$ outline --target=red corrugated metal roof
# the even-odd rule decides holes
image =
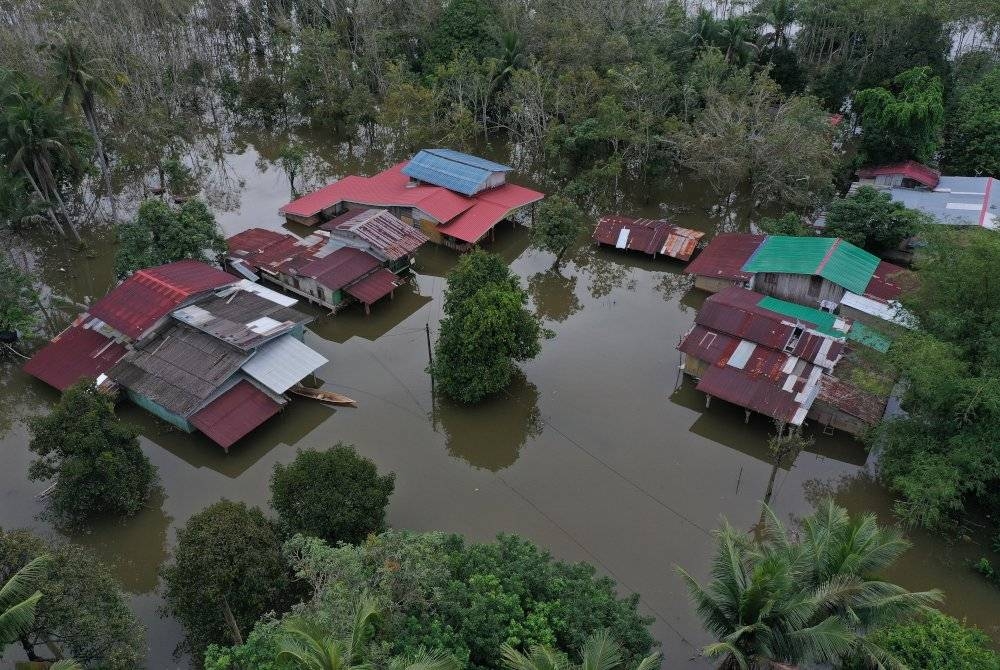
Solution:
[[[231,255],[242,260],[253,269],[264,269],[273,272],[283,271],[288,272],[297,269],[311,261],[314,254],[326,245],[327,240],[318,236],[312,236],[316,241],[310,244],[301,238],[291,234],[285,234],[255,228],[243,232],[227,240]]]
[[[90,307],[89,313],[131,338],[138,338],[150,327],[191,296],[233,283],[238,280],[234,276],[196,260],[183,260],[177,262],[138,271],[109,292]]]
[[[277,413],[283,406],[247,380],[243,380],[190,417],[191,424],[219,445],[226,449]]]
[[[617,247],[622,230],[627,228],[629,232],[623,248],[641,251],[650,255],[661,254],[687,261],[691,257],[700,239],[704,236],[703,232],[682,228],[666,221],[643,218],[638,219],[617,215],[601,217],[592,236],[599,243]]]
[[[791,422],[800,406],[795,400],[794,392],[786,392],[766,378],[752,376],[737,368],[710,366],[702,375],[696,387],[709,395],[783,421]]]
[[[818,399],[850,415],[860,419],[872,427],[881,421],[887,405],[888,399],[865,391],[852,384],[831,376],[824,376],[821,381]]]
[[[315,279],[321,285],[332,290],[337,290],[359,279],[380,266],[380,262],[368,253],[354,248],[346,247],[336,250],[321,258],[315,258],[298,269],[297,274]]]
[[[94,378],[112,368],[127,352],[124,346],[119,344],[95,331],[76,324],[64,331],[34,355],[23,367],[26,372],[61,391],[72,385],[84,377]]]
[[[390,271],[383,268],[346,287],[344,291],[366,304],[371,304],[387,295],[404,282],[399,277]]]
[[[906,161],[896,164],[864,168],[858,171],[859,177],[869,179],[882,175],[900,175],[913,180],[931,189],[936,188],[940,180],[940,172],[915,161]]]
[[[903,289],[896,281],[898,274],[905,272],[904,268],[882,260],[876,268],[872,277],[865,290],[865,295],[885,301],[895,299],[901,294]]]
[[[764,240],[766,236],[736,233],[724,233],[716,236],[700,254],[683,269],[685,273],[709,277],[745,281],[753,275],[742,270],[743,266]]]
[[[227,244],[231,253],[239,253],[246,254],[257,253],[291,236],[276,231],[259,228],[251,228],[227,239]]]

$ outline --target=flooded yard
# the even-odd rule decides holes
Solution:
[[[696,652],[706,640],[673,567],[677,563],[703,579],[714,547],[711,532],[723,514],[737,527],[752,527],[772,469],[766,443],[772,424],[758,415],[745,424],[743,410],[718,401],[706,410],[704,396],[679,377],[677,344],[705,296],[686,285],[678,262],[598,249],[583,239],[557,272],[549,255],[529,249],[526,230],[504,225],[489,248],[505,257],[529,289],[534,307],[555,335],[505,394],[473,408],[460,407],[431,395],[425,327],[435,338],[446,275],[457,255],[429,244],[418,255],[413,281],[366,316],[358,307],[331,318],[316,310],[305,341],[330,361],[316,373],[325,388],[355,397],[358,408],[332,408],[300,399],[226,454],[204,436],[181,433],[125,402],[119,416],[142,427],[142,447],[159,470],[161,490],[141,514],[124,524],[109,524],[70,538],[93,549],[114,568],[150,631],[149,668],[185,668],[188,661],[171,656],[181,632],[174,622],[158,617],[157,572],[168,556],[176,528],[195,512],[223,497],[268,507],[268,480],[274,463],[291,461],[297,449],[350,443],[384,470],[398,474],[388,522],[399,529],[455,531],[481,541],[507,531],[528,537],[562,559],[588,561],[618,581],[622,591],[641,593],[641,607],[656,617],[652,632],[663,645],[665,668],[704,667]],[[773,504],[784,520],[805,514],[817,498],[829,493],[853,512],[872,510],[889,521],[890,495],[870,479],[864,447],[847,436],[815,434],[815,445],[777,475]],[[983,627],[994,639],[1000,638],[998,594],[965,564],[981,554],[980,537],[950,545],[939,537],[913,533],[914,549],[898,562],[890,577],[911,590],[940,587],[947,595],[943,610]],[[3,464],[0,474],[0,525],[56,533],[39,519],[41,484],[26,480],[29,455],[23,417],[46,411],[58,394],[20,371],[9,359],[3,371]],[[228,181],[210,201],[227,236],[253,226],[281,227],[277,209],[289,199],[285,175],[249,147],[228,157]],[[83,304],[112,286],[110,233],[95,232],[88,257],[55,251],[40,257],[39,270],[55,291]],[[745,229],[749,222],[715,216],[712,197],[700,188],[677,183],[626,213],[656,215],[661,200],[677,223],[713,234],[720,229]],[[326,157],[338,176],[357,168],[337,153]]]

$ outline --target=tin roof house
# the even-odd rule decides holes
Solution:
[[[864,185],[869,185],[886,192],[896,201],[909,208],[920,210],[932,215],[937,223],[958,226],[976,226],[994,230],[1000,228],[1000,182],[991,176],[943,176],[937,171],[914,161],[907,161],[897,164],[865,168],[858,171],[859,180],[852,185],[852,190]]]
[[[238,440],[281,410],[288,401],[284,393],[327,361],[303,343],[304,327],[312,318],[293,308],[296,300],[196,261],[182,261],[137,272],[95,303],[25,365],[25,371],[62,391],[82,378],[94,377],[103,388],[122,390],[136,404],[185,432],[199,431],[227,450]]]
[[[432,241],[462,251],[479,242],[501,222],[543,198],[543,193],[507,182],[506,176],[513,168],[468,154],[445,149],[425,149],[412,158],[371,177],[351,175],[283,206],[279,211],[288,221],[308,225],[323,224],[353,208],[384,208],[408,225],[420,229]]]
[[[689,260],[705,233],[681,227],[662,219],[634,218],[615,215],[602,217],[595,228],[592,237],[597,244],[613,247],[617,249],[639,251],[655,258],[660,254],[684,261]]]
[[[394,293],[405,281],[400,274],[408,270],[415,253],[429,239],[418,230],[405,224],[385,209],[347,210],[323,225],[318,232],[303,239],[291,234],[255,228],[242,232],[226,240],[230,251],[228,263],[237,273],[255,280],[262,277],[335,313],[355,301],[363,304],[367,313],[375,302]]]

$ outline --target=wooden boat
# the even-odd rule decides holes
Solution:
[[[331,405],[356,407],[358,402],[344,395],[338,393],[312,388],[297,384],[289,389],[289,392],[297,395],[314,399]]]

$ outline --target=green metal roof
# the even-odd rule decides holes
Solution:
[[[818,275],[855,293],[863,294],[879,262],[877,257],[839,238],[768,236],[741,269],[746,272],[757,273],[780,273]]]
[[[801,321],[815,324],[816,330],[824,334],[836,337],[842,337],[846,334],[834,327],[838,317],[831,313],[781,300],[769,296],[763,298],[758,302],[758,306]]]
[[[862,324],[861,322],[855,321],[852,326],[847,338],[870,347],[882,353],[886,353],[889,349],[891,345],[891,339],[879,332]]]

